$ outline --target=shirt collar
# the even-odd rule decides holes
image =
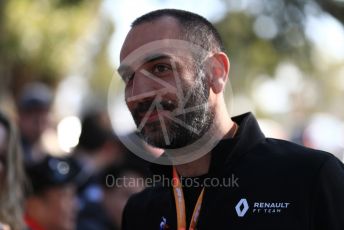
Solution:
[[[210,167],[209,171],[209,175],[216,175],[226,168],[230,167],[240,158],[250,151],[254,146],[260,142],[265,139],[265,137],[260,128],[256,119],[253,114],[249,112],[238,116],[233,117],[232,120],[238,124],[239,128],[236,134],[233,138],[224,139],[219,142],[212,151],[212,155]],[[163,165],[152,163],[150,168],[154,175],[163,175],[167,177],[172,177],[172,171],[171,166],[167,165]]]

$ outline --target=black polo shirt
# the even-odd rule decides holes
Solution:
[[[253,115],[249,113],[232,118],[240,127],[235,138],[220,141],[212,151],[211,165],[207,177],[217,179],[222,182],[231,179],[236,182],[229,186],[211,186],[205,188],[204,196],[199,218],[196,229],[219,229],[300,230],[344,230],[344,166],[338,159],[328,153],[303,147],[290,142],[264,137]],[[175,205],[172,187],[164,186],[160,184],[146,189],[130,198],[126,206],[123,217],[123,229],[160,229],[160,224],[164,221],[166,229],[176,229],[177,222]],[[153,173],[171,178],[172,166],[153,165],[152,169]],[[187,211],[193,206],[200,190],[196,190],[194,197],[188,193],[185,203]]]

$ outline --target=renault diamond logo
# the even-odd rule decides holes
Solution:
[[[244,198],[242,199],[238,202],[238,203],[235,208],[236,211],[238,216],[241,217],[243,217],[246,213],[248,211],[249,207],[247,200]]]

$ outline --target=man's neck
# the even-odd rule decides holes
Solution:
[[[204,175],[208,173],[210,165],[211,158],[211,154],[209,153],[206,154],[200,158],[194,161],[184,164],[177,165],[175,166],[177,171],[180,176],[187,177],[194,177]]]
[[[193,177],[200,176],[204,175],[208,173],[210,167],[211,157],[211,152],[209,152],[200,158],[194,161],[184,164],[177,165],[175,166],[179,175],[185,177]],[[223,139],[228,138],[230,138],[234,136],[238,128],[237,124],[233,122],[231,122],[229,127],[231,128],[227,131],[227,132],[223,134]]]

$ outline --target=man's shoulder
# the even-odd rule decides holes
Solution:
[[[252,162],[252,164],[263,166],[267,166],[271,169],[273,168],[277,170],[293,170],[300,173],[305,172],[314,172],[320,170],[325,163],[335,161],[341,162],[332,154],[324,151],[313,149],[303,146],[284,140],[269,138],[265,138],[261,143],[255,146],[250,152],[247,156],[246,160],[251,159],[247,162]]]
[[[257,150],[261,152],[265,152],[275,157],[288,158],[293,159],[295,158],[300,160],[302,159],[313,160],[319,162],[325,161],[335,156],[331,155],[333,154],[320,150],[314,149],[297,144],[289,141],[278,139],[271,138],[267,138],[258,146]]]

